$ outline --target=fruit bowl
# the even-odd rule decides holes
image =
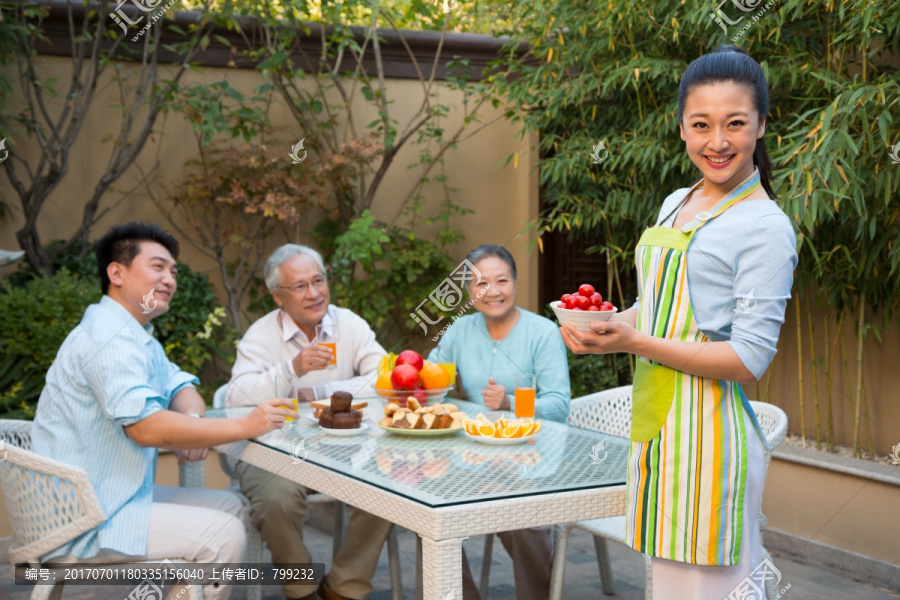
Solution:
[[[416,397],[423,406],[430,403],[441,403],[449,391],[455,388],[452,385],[445,388],[440,388],[428,390],[383,390],[373,387],[377,395],[386,401],[395,403],[402,407],[406,407],[406,401],[407,397],[412,396]]]
[[[600,321],[606,321],[611,319],[618,309],[614,307],[612,310],[598,311],[572,310],[558,307],[559,301],[554,301],[549,304],[561,325],[568,323],[572,323],[578,330],[585,331],[592,331],[590,327],[590,323]]]

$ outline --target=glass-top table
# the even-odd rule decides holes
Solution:
[[[440,507],[487,500],[623,485],[629,445],[627,440],[546,420],[542,421],[542,429],[532,442],[502,446],[482,444],[471,439],[462,432],[434,437],[416,437],[390,433],[377,426],[377,422],[383,415],[381,402],[373,399],[364,411],[369,430],[356,436],[340,437],[325,433],[305,415],[312,412],[310,408],[300,407],[301,418],[283,429],[271,432],[253,441],[332,471],[357,479],[431,507]],[[492,417],[498,413],[488,413],[483,406],[468,402],[452,401],[471,417],[482,411]],[[253,408],[209,410],[206,417],[241,416]]]
[[[546,420],[532,442],[505,446],[485,445],[467,437],[464,432],[438,437],[410,437],[384,431],[376,424],[383,416],[383,402],[366,397],[365,421],[369,431],[350,437],[328,435],[306,416],[312,409],[301,405],[299,421],[259,438],[217,447],[221,452],[297,482],[416,532],[422,539],[422,568],[426,574],[425,597],[440,599],[453,590],[462,595],[461,541],[468,536],[624,514],[626,468],[630,443],[625,439]],[[241,417],[254,407],[207,410],[207,418]],[[479,411],[491,416],[481,404],[450,400],[473,418]]]

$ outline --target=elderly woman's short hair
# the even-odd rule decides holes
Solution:
[[[281,283],[280,276],[280,266],[295,256],[300,255],[305,255],[311,257],[316,263],[324,276],[326,272],[323,259],[320,253],[309,247],[297,244],[285,244],[274,251],[271,256],[267,259],[264,269],[264,277],[265,283],[270,292],[276,292]]]
[[[505,248],[501,246],[490,244],[485,244],[476,248],[469,253],[466,258],[473,265],[486,258],[493,257],[499,258],[507,264],[510,269],[513,280],[517,280],[517,270],[515,261],[511,253]]]

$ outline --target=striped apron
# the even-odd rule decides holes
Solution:
[[[699,565],[737,565],[742,539],[744,489],[747,477],[747,437],[743,409],[747,411],[765,446],[765,439],[739,383],[699,377],[639,358],[637,362],[633,390],[631,444],[627,479],[626,538],[633,548],[650,556]],[[688,286],[686,253],[696,231],[759,187],[758,170],[709,211],[697,215],[697,220],[681,229],[657,226],[646,229],[636,250],[640,305],[636,323],[639,331],[656,337],[693,342],[709,342],[694,318]],[[700,183],[696,184],[674,211],[678,210]]]

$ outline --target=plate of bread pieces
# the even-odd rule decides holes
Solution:
[[[366,402],[353,402],[353,397],[349,392],[338,391],[333,393],[329,401],[316,401],[309,404],[315,411],[307,418],[312,418],[319,426],[322,431],[331,435],[346,436],[357,435],[369,429],[368,425],[362,422],[363,418],[362,410],[368,406]]]
[[[379,427],[394,434],[413,436],[436,436],[454,434],[463,430],[463,422],[467,417],[457,406],[448,403],[423,406],[411,395],[407,400],[406,406],[402,407],[396,403],[390,402],[385,405],[384,412],[385,416],[378,423]]]

